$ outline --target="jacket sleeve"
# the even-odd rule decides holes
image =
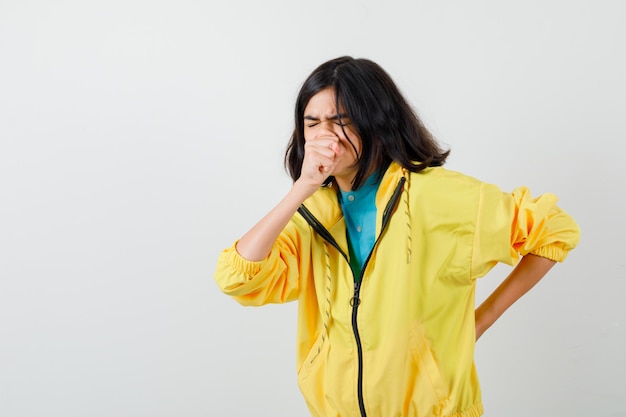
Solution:
[[[480,194],[476,227],[475,243],[472,258],[472,274],[474,278],[484,275],[499,261],[512,265],[519,260],[519,255],[531,254],[562,262],[579,241],[580,231],[575,221],[557,205],[557,197],[549,192],[533,199],[527,187],[518,187],[511,193],[504,193],[495,186],[482,183]]]
[[[230,247],[221,252],[218,259],[214,277],[221,290],[226,294],[231,296],[242,305],[251,306],[257,306],[270,303],[283,303],[297,299],[299,282],[298,249],[292,236],[285,229],[274,244],[269,255],[264,261],[252,262],[242,257],[236,250],[236,242]]]

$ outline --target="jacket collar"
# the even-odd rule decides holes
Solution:
[[[345,224],[338,197],[338,192],[335,184],[321,188],[304,202],[304,205],[323,227],[327,229],[335,238],[341,246],[347,247],[347,242],[345,242]],[[377,211],[376,230],[376,234],[379,235],[382,225],[382,219],[383,213],[388,203],[391,199],[400,181],[403,177],[407,177],[406,172],[399,164],[392,162],[387,169],[382,179],[376,195],[376,207]]]

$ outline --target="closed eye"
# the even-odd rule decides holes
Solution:
[[[344,127],[350,125],[351,123],[346,114],[337,114],[327,118],[328,121],[332,121],[336,126]],[[310,122],[305,126],[309,128],[314,127],[320,124],[321,120],[316,117],[309,115],[305,115],[304,118],[305,122]]]
[[[340,121],[335,121],[334,124],[341,127],[345,127],[350,125],[351,124],[350,122]],[[316,123],[310,123],[306,125],[309,128],[315,127],[315,126],[319,125],[319,122],[314,122]]]

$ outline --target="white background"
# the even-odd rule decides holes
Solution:
[[[0,417],[84,417],[307,416],[307,411],[295,380],[295,304],[244,309],[219,291],[213,280],[216,257],[278,201],[291,184],[281,164],[290,131],[295,95],[306,77],[319,63],[343,54],[374,59],[388,71],[440,141],[453,150],[447,166],[509,190],[527,184],[536,195],[551,190],[583,229],[580,246],[478,341],[476,356],[487,416],[626,417],[626,329],[625,190],[626,5],[622,0],[446,1],[294,1],[290,0],[240,1],[62,1],[0,0]],[[478,283],[481,300],[505,276],[510,267],[500,266]]]

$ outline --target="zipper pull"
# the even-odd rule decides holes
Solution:
[[[359,294],[360,284],[360,280],[359,282],[355,282],[354,287],[354,293],[353,297],[351,297],[349,302],[350,306],[354,307],[359,305],[360,303],[360,299],[358,295]]]

